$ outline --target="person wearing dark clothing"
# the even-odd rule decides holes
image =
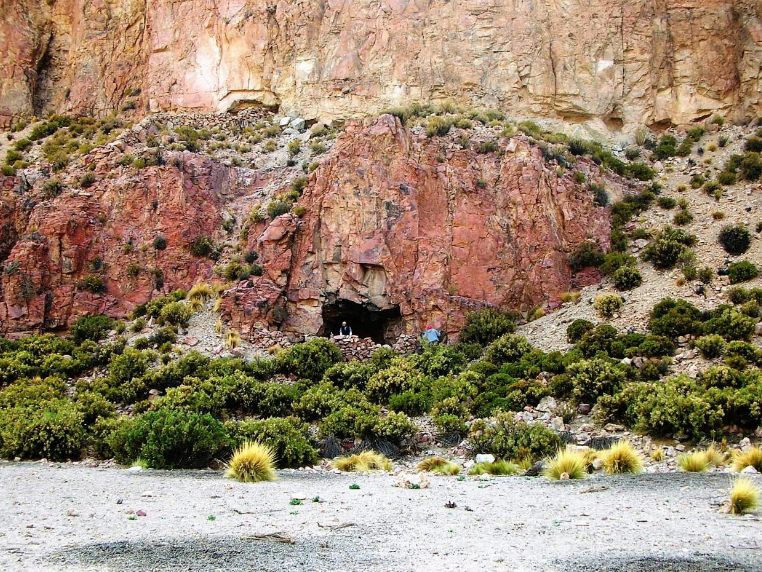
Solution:
[[[352,331],[351,327],[348,326],[346,321],[344,321],[341,326],[339,330],[339,334],[342,336],[352,336]]]

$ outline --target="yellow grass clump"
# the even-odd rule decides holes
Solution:
[[[480,475],[487,474],[495,476],[506,476],[515,475],[520,472],[519,466],[514,463],[502,460],[491,463],[484,462],[473,465],[469,471],[469,475]]]
[[[623,440],[617,442],[604,452],[602,459],[603,467],[607,474],[616,474],[629,473],[636,474],[642,472],[642,462],[641,457],[628,441]]]
[[[204,306],[203,301],[196,299],[190,299],[187,304],[188,308],[191,313],[197,313],[203,310]]]
[[[587,477],[587,460],[585,452],[579,451],[570,447],[559,450],[554,458],[550,460],[543,474],[549,479],[554,480],[559,480],[582,479]]]
[[[203,304],[205,302],[216,296],[214,289],[209,284],[203,283],[198,283],[193,286],[186,296],[189,301],[198,301]]]
[[[713,444],[711,444],[706,450],[705,452],[710,465],[715,466],[721,466],[726,464],[727,457],[726,454]]]
[[[730,507],[730,513],[736,515],[741,515],[746,513],[759,507],[760,501],[760,489],[749,477],[737,477],[734,482],[731,490],[729,503]]]
[[[650,456],[653,461],[656,462],[660,462],[664,460],[664,456],[665,456],[663,449],[660,447],[654,450],[653,450]]]
[[[685,453],[678,456],[677,461],[680,468],[686,472],[705,472],[709,466],[709,459],[705,451],[695,451],[691,453]]]
[[[735,453],[734,458],[733,467],[735,471],[739,472],[749,466],[754,467],[758,472],[762,472],[762,449],[756,447],[752,447],[745,451],[740,451]]]
[[[233,478],[241,482],[250,482],[271,481],[276,479],[274,468],[275,456],[273,451],[269,446],[261,444],[257,442],[246,442],[234,451],[232,458],[228,464],[225,476],[229,478]]]
[[[237,347],[240,345],[241,339],[240,333],[234,330],[230,330],[226,335],[226,345],[232,349]]]
[[[420,462],[417,467],[420,471],[437,473],[451,476],[459,474],[461,468],[456,464],[448,461],[440,457],[431,457]]]
[[[333,461],[333,466],[343,472],[368,472],[376,470],[391,471],[393,467],[392,462],[383,455],[374,451],[365,451],[346,457],[342,457],[338,458]]]

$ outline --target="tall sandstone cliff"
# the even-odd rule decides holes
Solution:
[[[0,5],[0,113],[8,123],[12,115],[56,111],[102,114],[134,103],[138,115],[157,110],[229,110],[241,105],[266,104],[314,118],[346,117],[371,113],[392,105],[448,99],[472,105],[496,107],[517,114],[551,117],[573,122],[589,122],[614,131],[644,125],[682,124],[718,112],[735,119],[759,115],[762,53],[762,2],[756,0],[385,0],[4,0]]]

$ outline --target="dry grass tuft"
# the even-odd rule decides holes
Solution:
[[[554,458],[550,460],[544,472],[545,476],[552,480],[582,479],[587,477],[587,457],[585,452],[579,451],[567,446],[567,448],[559,450]]]
[[[745,451],[740,451],[735,453],[733,461],[733,467],[735,471],[739,472],[749,466],[754,467],[758,472],[762,472],[762,449],[757,447],[753,447]]]
[[[469,471],[469,475],[480,475],[487,474],[495,476],[506,476],[515,475],[520,472],[519,466],[508,461],[501,460],[490,463],[478,463],[472,466]]]
[[[653,461],[656,462],[660,462],[664,460],[665,455],[663,449],[660,447],[654,450],[653,450],[650,456]]]
[[[760,503],[760,490],[754,482],[749,477],[737,477],[734,482],[730,494],[730,513],[736,515],[742,515],[759,507]]]
[[[226,335],[226,345],[232,349],[237,347],[240,345],[241,339],[240,333],[234,330],[230,330]]]
[[[607,474],[618,474],[629,473],[636,474],[642,472],[642,462],[641,457],[628,441],[621,440],[613,445],[605,451],[602,457],[603,467]]]
[[[190,299],[187,304],[187,306],[191,313],[198,313],[204,309],[204,304],[202,300],[198,299]]]
[[[277,479],[274,469],[275,456],[273,451],[269,446],[263,445],[257,442],[246,442],[235,451],[227,467],[225,476],[229,478],[233,478],[241,482],[252,482],[271,481]]]
[[[456,464],[448,461],[440,457],[433,457],[424,460],[419,463],[417,467],[419,471],[432,472],[445,475],[457,475],[460,471],[460,467]]]
[[[346,457],[341,457],[333,461],[333,466],[338,469],[344,472],[368,472],[376,470],[391,471],[393,467],[391,461],[381,454],[374,451],[363,451],[362,453],[356,454]]]
[[[188,293],[187,298],[190,301],[199,300],[202,304],[213,298],[217,295],[213,287],[205,283],[199,283],[194,285]]]
[[[709,464],[715,467],[725,465],[727,460],[727,455],[717,447],[713,443],[705,451]]]
[[[691,453],[685,453],[678,456],[677,461],[680,468],[686,472],[705,472],[709,466],[709,460],[705,451],[695,451]]]

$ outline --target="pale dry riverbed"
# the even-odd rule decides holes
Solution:
[[[392,475],[337,475],[282,471],[278,482],[248,485],[225,480],[219,471],[131,471],[33,463],[0,463],[0,571],[185,571],[322,571],[505,570],[518,571],[739,572],[762,571],[762,512],[738,518],[719,513],[719,505],[726,499],[730,476],[715,474],[667,474],[593,478],[583,481],[553,483],[541,478],[499,478],[488,481],[431,477],[431,488],[418,490],[394,488]],[[266,536],[275,533],[294,542],[288,544]],[[289,504],[294,495],[306,497],[302,505]],[[451,500],[457,508],[444,507]]]

